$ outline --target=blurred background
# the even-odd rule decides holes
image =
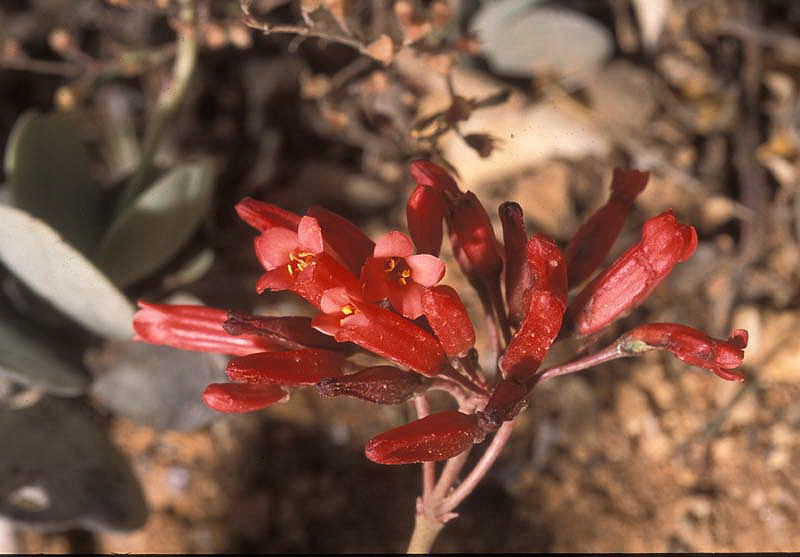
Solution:
[[[800,438],[800,156],[798,86],[800,75],[800,3],[789,0],[301,0],[5,0],[0,3],[0,148],[4,153],[0,200],[0,552],[393,552],[406,548],[420,474],[416,466],[384,467],[368,462],[361,451],[367,438],[410,419],[409,407],[374,407],[357,400],[319,400],[313,391],[296,391],[290,403],[249,415],[221,416],[204,407],[199,395],[207,383],[224,379],[225,358],[133,343],[130,322],[136,300],[196,303],[268,314],[309,314],[309,308],[288,295],[254,293],[259,266],[252,252],[252,231],[237,219],[232,206],[247,195],[301,212],[314,203],[346,215],[373,235],[404,226],[409,160],[422,156],[450,166],[495,216],[500,202],[514,199],[524,207],[529,230],[543,232],[564,245],[583,220],[605,201],[614,166],[649,170],[652,176],[611,256],[637,241],[643,221],[669,207],[699,231],[699,248],[635,313],[612,326],[608,337],[644,321],[676,321],[725,338],[734,326],[750,331],[742,384],[730,383],[659,353],[608,364],[537,387],[504,455],[436,542],[440,551],[787,551],[800,548]],[[465,286],[454,264],[444,282]]]

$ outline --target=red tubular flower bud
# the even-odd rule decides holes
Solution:
[[[316,218],[320,225],[324,239],[331,249],[345,264],[352,273],[358,275],[366,258],[372,255],[375,243],[368,237],[355,225],[349,220],[319,206],[313,206],[307,212],[307,216]]]
[[[441,193],[438,189],[419,184],[409,197],[406,210],[407,226],[412,239],[419,253],[439,256],[443,235],[443,221],[445,213],[445,204]]]
[[[444,411],[427,416],[376,436],[367,443],[365,450],[366,457],[375,463],[392,465],[445,460],[454,457],[470,448],[473,443],[482,441],[483,433],[479,426],[475,415],[468,415],[455,411]]]
[[[462,193],[452,176],[442,167],[426,160],[415,160],[410,163],[410,173],[418,185],[433,187],[442,192],[446,197],[457,196]]]
[[[714,339],[701,331],[684,325],[669,323],[654,323],[640,326],[633,329],[620,338],[619,345],[624,352],[634,354],[653,349],[668,350],[685,363],[707,369],[724,379],[734,381],[743,381],[744,377],[739,373],[731,371],[742,364],[748,340],[747,330],[735,329],[728,340]]]
[[[281,208],[275,205],[263,202],[247,197],[240,201],[234,208],[241,219],[254,228],[262,232],[274,227],[286,228],[293,231],[297,230],[301,217],[294,213]]]
[[[435,376],[449,365],[447,357],[436,339],[432,335],[409,320],[395,313],[354,298],[343,289],[333,289],[326,293],[322,300],[323,313],[316,316],[312,323],[315,328],[334,337],[339,342],[352,342],[365,349],[424,375]]]
[[[298,316],[280,317],[256,316],[230,310],[227,315],[227,319],[223,325],[224,330],[231,335],[255,335],[263,337],[276,344],[288,349],[321,348],[335,350],[342,347],[328,336],[321,333],[311,326],[311,318]]]
[[[647,221],[643,228],[641,241],[627,250],[607,269],[590,282],[573,301],[567,311],[567,317],[579,335],[586,335],[599,331],[612,322],[625,311],[638,307],[667,276],[675,265],[689,258],[697,248],[697,236],[694,227],[679,224],[671,210],[667,211]]]
[[[512,380],[505,379],[498,383],[493,392],[483,411],[476,413],[481,427],[486,431],[497,431],[503,422],[512,420],[528,406],[525,398],[530,390],[525,385]]]
[[[466,309],[457,292],[451,287],[444,285],[429,288],[422,296],[422,310],[446,354],[450,356],[464,356],[474,345],[476,339],[474,329]]]
[[[620,232],[636,197],[645,189],[650,173],[633,170],[625,171],[615,167],[611,187],[611,194],[609,200],[589,218],[571,239],[566,250],[566,257],[570,287],[576,286],[589,277],[604,261]]]
[[[207,386],[202,395],[203,400],[207,406],[219,412],[228,413],[243,413],[262,409],[278,402],[284,402],[288,400],[289,394],[277,385],[248,384],[240,383],[215,383]]]
[[[345,363],[345,358],[339,353],[318,349],[306,349],[283,352],[257,353],[232,359],[227,365],[226,373],[231,381],[245,383],[266,384],[270,383],[295,386],[314,385],[326,377],[335,377],[343,374],[342,368]]]
[[[503,235],[505,254],[505,273],[506,301],[508,309],[508,316],[511,322],[516,325],[520,323],[524,317],[527,306],[525,302],[525,294],[533,285],[534,279],[527,262],[525,247],[528,241],[522,208],[516,202],[505,202],[499,206],[499,214],[503,229]]]
[[[420,375],[391,366],[377,366],[364,369],[356,373],[340,377],[334,377],[323,379],[316,387],[320,397],[349,396],[380,404],[399,404],[408,400],[422,383],[422,379]]]
[[[536,234],[528,242],[526,251],[529,268],[534,276],[534,285],[525,296],[528,306],[523,322],[510,341],[500,361],[500,367],[506,377],[522,382],[529,378],[539,367],[560,330],[566,305],[567,279],[566,270],[562,254],[554,242],[542,234]]]
[[[138,301],[140,309],[134,316],[133,326],[136,333],[135,340],[143,341],[152,344],[169,346],[183,350],[220,353],[234,355],[245,355],[254,353],[280,349],[280,345],[267,338],[258,335],[246,334],[238,336],[232,336],[224,330],[223,326],[227,318],[227,310],[194,305],[177,305],[157,304]]]
[[[453,199],[448,205],[447,218],[450,237],[454,255],[465,275],[473,280],[481,278],[486,284],[490,284],[498,280],[503,264],[490,219],[485,209],[473,192],[466,192]]]

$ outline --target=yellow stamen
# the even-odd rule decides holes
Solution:
[[[341,311],[344,315],[348,316],[353,314],[357,312],[356,308],[354,308],[352,304],[347,304],[343,306],[342,305]]]
[[[394,270],[396,266],[396,262],[395,258],[389,258],[385,263],[385,267],[384,271],[386,272],[390,272]]]

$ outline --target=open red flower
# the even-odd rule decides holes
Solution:
[[[316,218],[306,216],[301,218],[296,232],[280,226],[271,227],[260,234],[255,240],[256,254],[266,271],[258,280],[257,290],[260,294],[265,290],[292,290],[314,305],[319,306],[322,295],[326,289],[342,286],[358,290],[358,282],[355,276],[330,254],[326,253],[321,229]]]
[[[415,319],[422,314],[421,299],[426,287],[434,286],[441,280],[445,272],[445,264],[436,257],[428,254],[414,255],[415,250],[414,245],[407,236],[397,231],[393,231],[379,238],[374,249],[373,256],[367,259],[361,271],[361,278],[364,297],[368,301],[379,301],[387,299],[396,310],[409,319]]]
[[[694,227],[679,224],[671,210],[667,211],[647,221],[643,228],[641,241],[627,250],[608,268],[589,283],[571,303],[567,314],[577,333],[586,335],[599,331],[612,322],[625,311],[639,306],[669,274],[675,265],[689,258],[697,248],[697,236]]]
[[[714,339],[702,331],[683,325],[671,323],[653,323],[636,327],[621,337],[619,345],[623,351],[634,354],[653,349],[669,350],[679,359],[688,364],[708,369],[723,379],[734,381],[743,381],[744,377],[740,373],[732,371],[743,363],[744,351],[748,342],[747,330],[735,329],[728,340]]]
[[[321,307],[323,312],[315,317],[312,323],[319,331],[332,336],[339,342],[352,342],[365,349],[424,375],[434,376],[449,366],[448,360],[438,341],[429,333],[414,323],[395,313],[364,301],[353,295],[343,288],[336,288],[327,291],[322,298]]]

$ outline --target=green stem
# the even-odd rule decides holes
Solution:
[[[161,143],[164,132],[170,125],[177,110],[183,101],[196,65],[198,47],[195,27],[195,9],[194,0],[179,0],[177,47],[172,70],[172,82],[159,96],[152,116],[149,121],[145,130],[139,164],[134,174],[131,178],[121,199],[120,207],[127,205],[147,186],[147,180],[154,168],[154,158]]]
[[[430,553],[434,543],[438,535],[444,526],[444,523],[429,517],[423,514],[417,514],[415,520],[415,525],[407,550],[408,554]]]

